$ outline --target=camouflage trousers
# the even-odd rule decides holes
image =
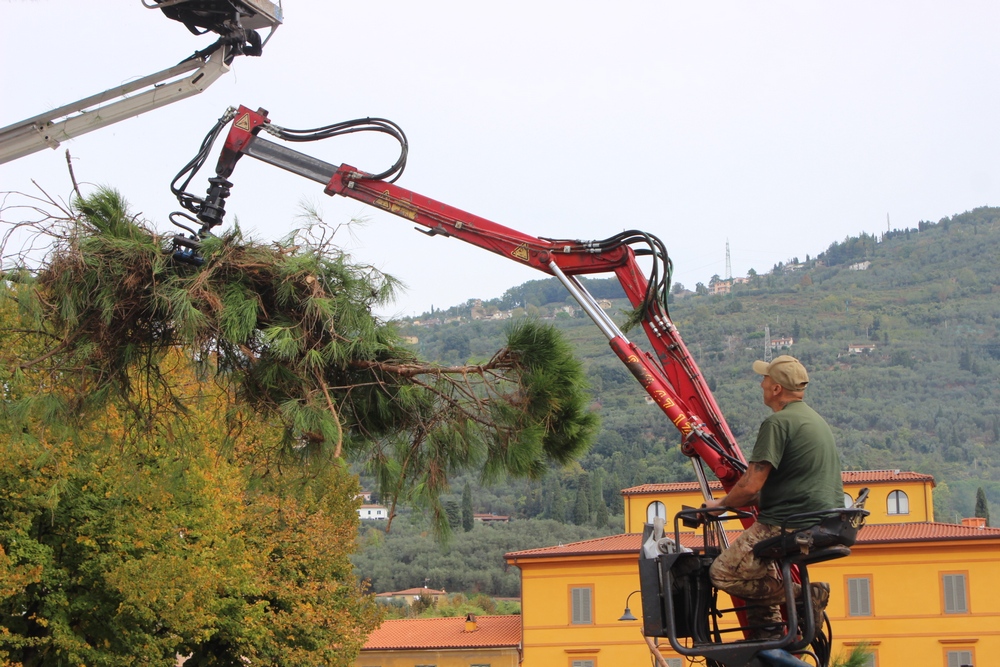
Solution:
[[[780,534],[780,527],[757,522],[741,534],[713,563],[710,570],[710,577],[713,585],[733,596],[745,599],[750,606],[747,610],[747,621],[749,626],[776,626],[782,622],[779,605],[786,598],[777,562],[770,559],[757,559],[753,553],[753,548],[757,543]],[[774,630],[754,630],[754,637],[764,637],[781,633]],[[802,587],[797,583],[793,583],[794,596],[800,597]]]

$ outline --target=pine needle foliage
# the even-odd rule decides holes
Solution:
[[[862,643],[852,647],[850,652],[846,655],[842,654],[838,655],[834,662],[833,667],[864,667],[870,663],[871,653],[868,643]]]
[[[223,385],[232,399],[228,416],[237,430],[240,419],[278,418],[285,428],[277,462],[336,456],[363,462],[379,481],[381,497],[427,506],[443,525],[444,513],[438,499],[453,472],[476,468],[486,480],[506,475],[539,476],[552,464],[571,462],[586,450],[596,430],[596,416],[588,411],[583,369],[554,328],[523,320],[509,329],[506,346],[486,363],[446,368],[421,362],[402,343],[393,327],[372,314],[375,307],[391,301],[399,285],[392,277],[354,263],[332,243],[331,231],[318,223],[271,245],[245,237],[238,227],[202,245],[203,266],[178,263],[168,251],[169,242],[131,214],[121,195],[107,188],[74,202],[72,214],[51,224],[53,247],[40,269],[29,271],[22,266],[6,273],[5,296],[14,299],[42,348],[34,358],[14,360],[15,376],[42,383],[44,391],[23,392],[32,399],[10,403],[12,414],[33,415],[48,423],[72,425],[120,400],[128,406],[132,429],[153,429],[160,416],[185,412],[165,361],[179,348],[200,366],[203,377]]]

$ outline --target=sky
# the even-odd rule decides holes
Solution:
[[[997,202],[1000,189],[1000,39],[1000,3],[983,1],[694,2],[396,2],[346,3],[329,0],[285,0],[285,20],[258,58],[238,57],[231,72],[202,94],[0,166],[0,191],[38,194],[34,182],[56,197],[72,192],[63,150],[70,149],[83,188],[112,185],[159,231],[170,232],[168,213],[179,209],[168,185],[227,106],[266,107],[274,124],[303,129],[368,115],[388,118],[401,125],[410,140],[409,165],[397,184],[520,231],[541,237],[603,239],[625,229],[645,230],[663,239],[674,262],[674,278],[688,287],[725,274],[728,241],[733,276],[820,252],[846,236],[909,227]],[[0,0],[0,127],[168,67],[211,42],[135,0]],[[247,158],[236,167],[227,218],[262,240],[279,239],[300,224],[303,208],[317,208],[331,225],[359,218],[366,222],[337,231],[343,246],[359,264],[371,265],[402,280],[408,288],[383,316],[407,315],[500,295],[510,287],[545,275],[453,239],[417,234],[410,223],[349,200],[326,197],[319,185]],[[293,146],[327,162],[380,172],[396,158],[392,142],[374,135]],[[6,197],[5,223],[20,219],[15,197]],[[205,168],[192,189],[201,195],[213,170]]]

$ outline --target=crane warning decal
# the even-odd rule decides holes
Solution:
[[[417,210],[412,206],[393,197],[389,190],[385,190],[374,200],[373,204],[396,215],[415,221],[417,217]]]
[[[237,128],[246,131],[250,131],[249,113],[245,113],[238,119],[237,119],[234,125]]]
[[[527,244],[521,244],[514,249],[511,253],[511,256],[515,258],[525,262],[529,261],[529,253]]]

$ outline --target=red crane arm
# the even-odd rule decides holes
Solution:
[[[248,155],[323,184],[326,193],[355,199],[425,227],[428,234],[452,237],[558,277],[607,337],[612,349],[680,432],[684,453],[705,463],[728,491],[735,485],[747,464],[701,373],[666,312],[662,298],[656,298],[630,244],[651,236],[631,232],[603,241],[559,240],[536,237],[504,226],[367,174],[349,165],[334,166],[256,136],[262,130],[268,130],[270,122],[265,111],[239,107],[217,165],[217,175],[228,179],[241,155]],[[574,276],[614,272],[633,307],[642,313],[641,324],[654,351],[655,358],[630,342]],[[699,474],[706,492],[708,482]]]

